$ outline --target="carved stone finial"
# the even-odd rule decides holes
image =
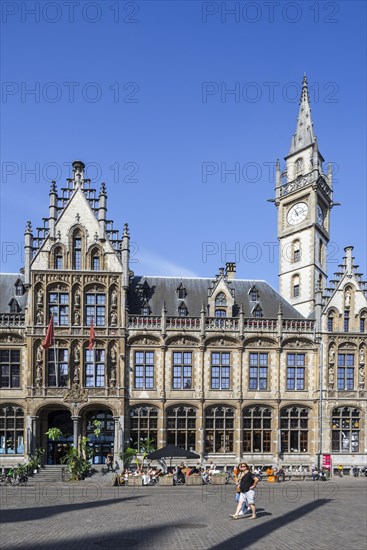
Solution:
[[[125,223],[124,226],[124,231],[123,236],[129,236],[129,230],[128,223]]]

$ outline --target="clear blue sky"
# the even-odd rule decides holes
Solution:
[[[277,157],[282,159],[288,152],[298,113],[298,97],[304,71],[308,75],[314,126],[322,155],[336,166],[334,200],[343,203],[332,212],[330,254],[335,263],[329,265],[329,276],[337,267],[345,246],[353,243],[357,262],[366,275],[366,140],[365,127],[366,65],[365,2],[276,2],[271,9],[266,2],[118,2],[109,0],[101,2],[57,2],[27,2],[2,2],[2,135],[1,229],[3,272],[17,271],[22,264],[20,249],[27,219],[36,227],[47,214],[50,180],[57,179],[59,187],[69,175],[68,167],[75,158],[91,164],[88,176],[106,182],[108,193],[108,216],[120,230],[127,220],[134,244],[132,269],[138,274],[214,276],[223,262],[236,259],[229,251],[237,248],[237,277],[265,279],[278,288],[278,255],[269,254],[277,240],[276,207],[265,200],[274,196],[274,183],[270,170]],[[220,169],[229,169],[240,166],[240,182]],[[203,243],[213,243],[212,254],[203,259]],[[203,178],[204,162],[216,173]],[[224,94],[232,88],[241,94]],[[37,175],[26,173],[36,166]],[[36,15],[28,13],[36,6]],[[26,93],[35,88],[36,95]]]

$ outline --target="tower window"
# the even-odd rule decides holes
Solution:
[[[365,319],[364,317],[360,319],[360,332],[365,332]]]
[[[293,298],[299,297],[300,293],[300,277],[297,275],[296,274],[293,278],[293,283],[292,288]]]
[[[96,254],[92,256],[92,270],[99,270],[100,268],[100,260],[98,255]]]
[[[333,332],[334,319],[332,315],[331,314],[328,318],[328,332]]]
[[[296,174],[299,175],[302,173],[303,165],[303,161],[302,159],[298,159],[296,162]]]
[[[22,296],[23,294],[23,292],[24,288],[22,283],[20,283],[16,285],[16,293],[15,291],[16,296]]]
[[[218,294],[215,299],[215,306],[222,306],[222,307],[227,305],[226,297],[224,293],[222,292]]]
[[[323,256],[323,243],[321,239],[319,241],[319,263],[322,264]]]
[[[300,243],[297,239],[293,244],[293,262],[297,262],[300,261],[301,257],[300,247]]]

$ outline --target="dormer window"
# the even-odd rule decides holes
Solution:
[[[178,308],[178,312],[180,317],[184,317],[187,316],[188,311],[186,307],[187,306],[181,306]]]
[[[149,298],[150,290],[149,284],[148,284],[146,280],[142,286],[142,296],[144,300],[147,300]]]
[[[250,290],[249,293],[250,297],[250,301],[255,302],[258,300],[258,295],[259,295],[258,291],[254,285]]]
[[[18,296],[22,296],[24,293],[24,286],[21,280],[19,279],[18,279],[15,284],[15,295]]]
[[[142,307],[141,310],[141,315],[146,316],[148,316],[150,314],[150,310],[149,306],[147,307]]]
[[[178,299],[183,300],[186,298],[187,294],[186,290],[182,282],[181,282],[178,288],[177,287]]]
[[[18,313],[20,310],[19,304],[18,304],[17,300],[14,299],[13,298],[9,304],[10,308],[10,313]]]
[[[253,315],[255,318],[259,318],[263,317],[263,314],[261,306],[258,303],[253,309],[252,311]]]
[[[225,294],[222,292],[218,294],[215,299],[215,306],[225,307],[227,306],[227,302]]]

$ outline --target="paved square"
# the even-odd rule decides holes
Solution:
[[[295,550],[307,547],[312,549],[361,550],[366,547],[366,478],[344,478],[326,482],[315,483],[310,481],[290,482],[274,485],[261,481],[257,495],[258,520],[245,519],[233,521],[228,514],[235,511],[234,485],[194,487],[108,487],[92,482],[61,484],[30,483],[27,488],[1,487],[1,548],[8,550],[18,549],[31,550],[91,550],[127,548],[176,550],[181,549],[235,550],[245,548],[256,549]]]

